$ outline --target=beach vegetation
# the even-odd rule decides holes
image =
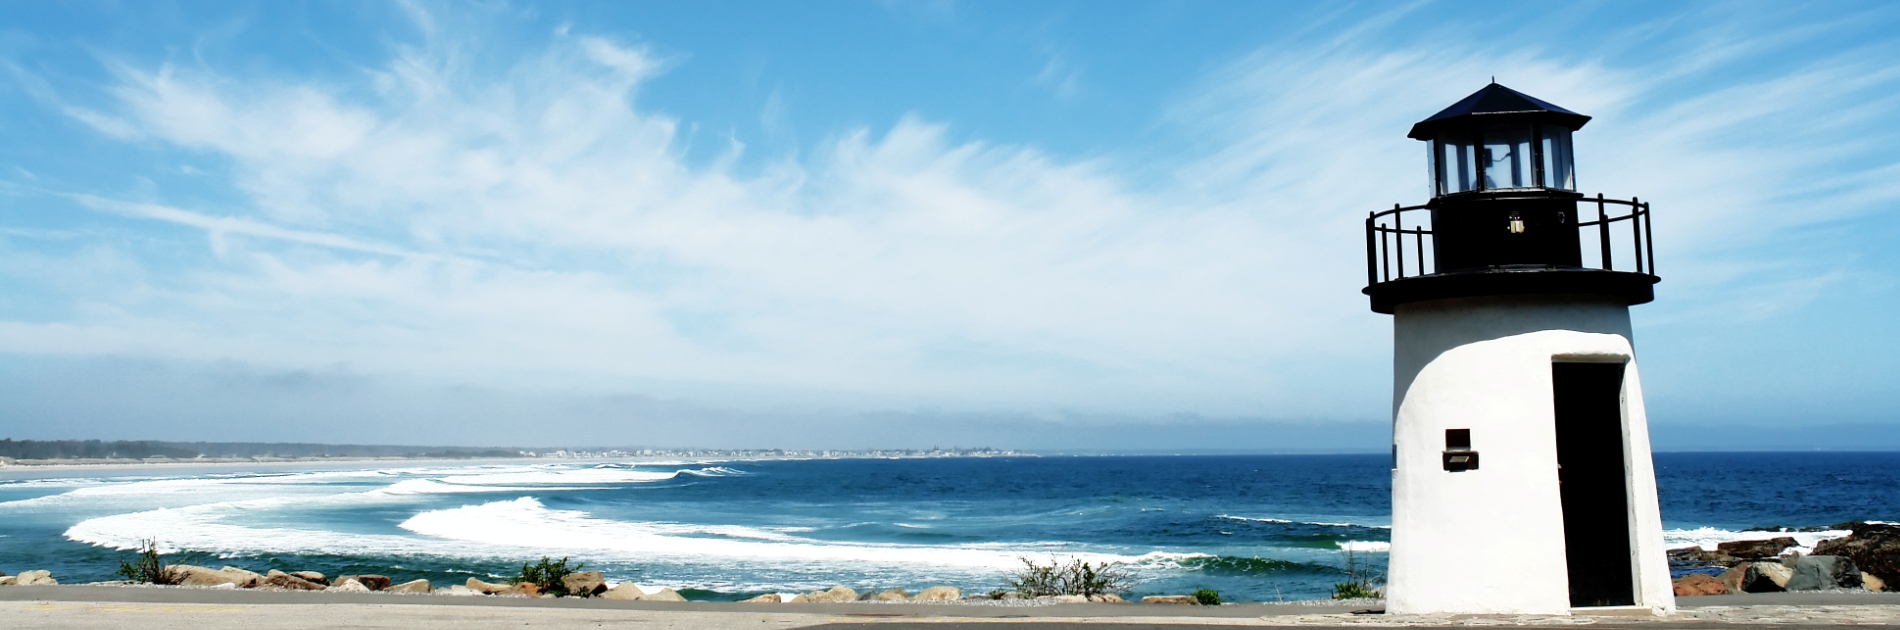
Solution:
[[[1025,597],[1035,597],[1061,595],[1076,595],[1087,596],[1123,593],[1134,584],[1134,575],[1118,562],[1091,563],[1074,557],[1065,564],[1052,556],[1047,564],[1040,564],[1028,557],[1019,557],[1025,567],[1016,570],[1005,585]]]
[[[568,576],[579,571],[584,567],[584,563],[575,563],[570,567],[568,557],[564,557],[556,562],[545,556],[537,563],[524,563],[519,575],[509,579],[510,584],[531,584],[538,587],[540,593],[551,594],[562,597],[570,595],[563,579]]]
[[[1192,592],[1191,595],[1200,605],[1221,605],[1221,600],[1218,592],[1212,589],[1200,588]]]
[[[141,542],[138,554],[135,559],[129,562],[121,558],[117,574],[133,582],[163,585],[173,585],[179,583],[179,576],[172,575],[162,558],[155,539],[146,539]]]

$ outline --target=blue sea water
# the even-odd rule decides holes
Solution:
[[[1233,602],[1325,598],[1351,565],[1377,574],[1383,571],[1390,513],[1388,459],[1373,455],[1259,455],[607,462],[521,462],[395,465],[260,465],[243,468],[173,466],[115,470],[0,470],[0,572],[45,567],[67,583],[110,579],[119,559],[145,539],[156,539],[174,561],[248,568],[379,574],[451,585],[470,577],[494,580],[541,556],[570,557],[615,579],[680,589],[699,599],[729,599],[846,585],[862,590],[949,584],[973,593],[998,589],[1022,557],[1126,562],[1140,580],[1133,594],[1177,593],[1211,587]],[[1665,528],[1672,547],[1770,535],[1748,529],[1824,526],[1851,520],[1900,520],[1900,453],[1665,453],[1655,455]],[[1805,544],[1836,533],[1798,533]]]

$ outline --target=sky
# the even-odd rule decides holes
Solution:
[[[1900,449],[1900,275],[1900,7],[1889,3],[1672,3],[860,2],[16,2],[0,4],[0,433],[18,439],[138,439],[422,444],[764,448],[983,447],[1065,450],[1385,451],[1391,407],[1391,322],[1363,297],[1365,213],[1428,198],[1423,145],[1404,137],[1410,125],[1493,81],[1595,118],[1575,136],[1579,190],[1653,202],[1658,300],[1632,309],[1645,394],[1658,449]]]

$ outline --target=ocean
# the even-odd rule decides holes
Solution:
[[[1384,570],[1390,520],[1388,458],[1380,455],[1233,455],[600,462],[538,460],[470,463],[278,464],[236,468],[181,465],[119,469],[0,469],[0,572],[48,569],[64,583],[111,580],[118,561],[145,539],[156,539],[173,562],[246,568],[384,574],[400,581],[423,578],[442,586],[474,577],[494,581],[543,556],[569,557],[616,580],[679,589],[691,599],[733,600],[770,592],[790,593],[844,585],[862,590],[953,585],[973,594],[999,589],[1022,558],[1125,562],[1139,580],[1133,595],[1214,589],[1229,601],[1290,601],[1326,598],[1350,565],[1377,575]],[[1851,520],[1900,520],[1900,453],[1664,453],[1655,455],[1664,524],[1671,547],[1780,535],[1752,529],[1821,527]],[[1792,533],[1806,545],[1842,531]]]

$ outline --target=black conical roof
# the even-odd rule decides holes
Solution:
[[[1589,121],[1589,116],[1579,114],[1496,83],[1492,83],[1432,116],[1415,124],[1408,136],[1415,139],[1428,140],[1440,129],[1465,125],[1516,122],[1542,122],[1562,125],[1574,131]]]

